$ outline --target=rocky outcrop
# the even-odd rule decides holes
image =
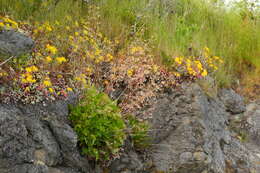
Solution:
[[[60,101],[45,106],[41,105],[0,105],[0,172],[3,173],[84,173],[90,172],[90,168],[86,159],[80,155],[80,153],[77,147],[77,136],[69,124],[68,117],[68,104],[75,103],[75,97],[71,97],[66,101]]]
[[[260,145],[260,101],[256,102],[254,102],[247,105],[246,111],[245,114],[247,126],[247,129],[249,133],[250,139],[256,143],[258,145]]]
[[[90,166],[89,162],[85,157],[81,156],[77,144],[77,136],[71,127],[68,117],[68,110],[67,105],[75,102],[75,97],[71,97],[66,101],[59,101],[46,105],[8,105],[4,104],[0,105],[0,173],[100,173],[104,172],[115,173],[156,173],[160,172],[167,173],[256,173],[260,172],[259,123],[259,104],[255,103],[245,107],[241,98],[232,90],[222,90],[216,98],[208,97],[198,85],[194,84],[184,84],[182,88],[174,89],[170,92],[160,97],[149,109],[143,112],[151,112],[152,118],[149,120],[151,125],[150,136],[152,140],[151,147],[140,153],[136,151],[128,138],[126,143],[124,149],[119,158],[111,161],[110,166],[104,170],[102,166],[94,165]],[[236,126],[240,128],[244,128],[250,138],[243,143],[231,126],[235,120],[237,124],[236,116],[243,117]]]
[[[220,99],[223,103],[225,105],[226,111],[232,114],[237,114],[245,112],[246,108],[242,97],[234,92],[234,90],[228,89],[222,89],[219,93],[219,97]]]
[[[151,134],[154,140],[153,148],[149,151],[154,166],[154,170],[178,173],[214,173],[237,172],[250,173],[260,171],[257,167],[255,160],[256,155],[245,147],[237,138],[232,135],[229,129],[229,122],[230,110],[233,113],[242,113],[244,109],[243,104],[238,105],[237,102],[241,101],[235,93],[231,90],[224,91],[225,95],[225,101],[222,101],[221,97],[213,99],[206,96],[198,85],[193,84],[185,86],[185,88],[180,91],[174,91],[169,95],[159,100],[154,109],[152,121],[152,128],[155,131]]]
[[[31,50],[34,45],[34,41],[30,38],[19,32],[17,32],[13,30],[0,30],[0,59],[1,57],[14,56],[19,56],[23,54],[25,54],[31,51]]]
[[[145,112],[152,112],[152,116],[150,121],[151,127],[151,133],[150,134],[152,141],[151,147],[144,154],[140,155],[133,154],[133,149],[127,149],[132,152],[126,153],[119,159],[112,163],[112,168],[111,173],[197,173],[256,173],[260,172],[259,162],[260,156],[260,148],[253,142],[249,140],[242,142],[237,133],[232,128],[233,121],[237,121],[237,116],[242,117],[242,119],[237,126],[242,128],[247,120],[248,110],[244,115],[245,106],[241,97],[232,90],[223,89],[219,94],[217,98],[209,98],[197,84],[186,84],[180,89],[175,89],[170,93],[164,95],[150,108]],[[255,113],[260,110],[250,105],[251,114],[255,115],[248,119],[251,123],[250,129],[248,133],[252,132],[252,136],[259,132],[258,127],[259,123],[254,122],[260,117]]]

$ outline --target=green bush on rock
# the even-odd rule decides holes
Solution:
[[[93,86],[86,91],[84,98],[80,101],[78,105],[70,107],[70,119],[74,125],[74,129],[78,135],[78,139],[82,148],[83,153],[98,160],[109,160],[110,156],[117,153],[123,144],[125,137],[125,131],[124,133],[125,125],[124,121],[121,116],[120,110],[114,102],[105,94],[96,90]]]

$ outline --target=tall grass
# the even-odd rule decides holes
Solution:
[[[56,20],[61,21],[65,19],[63,18],[69,15],[69,16],[78,17],[82,15],[85,9],[83,5],[82,1],[68,0],[48,0],[44,1],[38,0],[1,0],[0,3],[0,14],[11,15],[16,19],[23,20],[43,21],[47,21],[51,22]]]
[[[227,85],[231,83],[234,76],[237,76],[247,70],[260,69],[260,25],[259,14],[250,12],[245,6],[236,6],[229,8],[204,0],[182,0],[168,1],[149,1],[127,0],[123,1],[115,0],[100,0],[101,10],[103,14],[104,24],[104,31],[109,30],[109,32],[105,32],[111,37],[122,35],[127,39],[132,36],[131,33],[134,32],[133,27],[138,27],[134,29],[137,30],[145,29],[144,38],[153,38],[155,47],[155,52],[167,63],[167,59],[175,55],[184,55],[197,54],[204,46],[208,46],[214,54],[218,55],[224,58],[226,62],[225,67],[216,76],[219,81],[220,85]]]
[[[119,39],[123,45],[128,43],[131,38],[142,32],[142,38],[151,40],[154,47],[154,53],[157,54],[160,60],[167,65],[169,65],[169,60],[172,56],[181,55],[198,55],[200,50],[205,46],[209,47],[213,54],[220,56],[226,61],[225,66],[216,76],[220,85],[230,85],[234,76],[238,77],[246,71],[250,71],[256,69],[260,69],[260,15],[258,11],[253,12],[248,9],[244,3],[231,8],[227,8],[217,3],[207,0],[92,0],[87,5],[100,5],[101,23],[102,32],[111,38]],[[46,20],[62,20],[67,14],[76,17],[87,13],[81,0],[50,0],[46,1],[30,0],[1,0],[0,9],[2,13],[11,14],[16,18],[23,19]]]

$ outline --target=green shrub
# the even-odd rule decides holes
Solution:
[[[133,116],[132,115],[128,115],[126,118],[128,123],[128,125],[130,129],[130,135],[135,148],[136,149],[143,149],[149,147],[150,141],[150,139],[148,135],[149,126],[147,122],[141,121],[140,121]]]
[[[117,153],[123,144],[125,137],[125,131],[124,133],[125,126],[124,122],[120,114],[120,110],[117,106],[106,94],[99,92],[94,87],[90,87],[87,91],[84,98],[80,102],[78,105],[70,107],[70,119],[73,122],[74,128],[78,136],[79,141],[82,148],[83,154],[87,154],[88,156],[93,157],[97,160],[108,160],[110,156]]]

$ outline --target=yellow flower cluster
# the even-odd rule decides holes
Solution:
[[[3,77],[9,75],[5,72],[0,72],[0,77]]]
[[[14,21],[7,17],[1,17],[0,15],[0,30],[1,28],[12,29],[17,29],[18,27],[18,23]]]
[[[59,64],[63,64],[62,63],[67,61],[65,57],[56,57],[56,60]]]
[[[74,90],[72,88],[68,87],[67,90],[68,92],[72,92]]]
[[[38,70],[38,68],[37,67],[33,65],[34,66],[27,67],[25,68],[26,72],[30,73],[33,72],[37,72]]]
[[[174,63],[178,63],[176,64],[181,65],[183,62],[183,57],[175,57],[174,61],[176,62]]]
[[[50,52],[52,54],[56,54],[57,52],[57,48],[56,47],[49,44],[47,44],[46,47],[46,51]]]
[[[25,73],[21,75],[22,77],[21,81],[23,84],[28,83],[35,83],[36,82],[36,78],[35,80],[33,76],[31,73]]]
[[[52,93],[54,92],[54,89],[52,88],[48,88],[49,92]]]
[[[26,28],[36,42],[34,51],[31,55],[33,58],[26,60],[26,62],[18,67],[15,71],[17,73],[11,82],[16,85],[15,80],[21,89],[26,92],[25,97],[29,96],[30,99],[26,98],[26,102],[31,102],[36,93],[48,97],[45,93],[53,93],[51,97],[59,95],[67,96],[67,92],[71,92],[75,90],[83,89],[87,85],[89,80],[94,77],[98,79],[97,75],[101,75],[100,66],[101,63],[112,63],[115,59],[113,55],[115,43],[111,41],[102,34],[99,29],[95,28],[95,30],[91,25],[96,21],[90,22],[95,19],[81,20],[76,21],[68,15],[65,27],[60,21],[55,21],[54,23],[44,22],[35,22],[33,26],[28,27],[29,23],[18,23],[22,28]],[[17,24],[6,18],[4,19],[0,17],[0,31],[2,25],[3,27],[10,26],[15,26]],[[142,48],[138,48],[134,51],[142,51]],[[0,77],[4,76],[1,70]],[[23,92],[21,95],[24,98]],[[3,80],[7,80],[4,77]],[[14,78],[20,76],[16,79]]]
[[[37,28],[33,30],[33,33],[36,34],[40,32],[47,31],[45,32],[49,32],[53,31],[53,27],[48,23],[50,22],[46,22],[44,23]]]
[[[139,52],[143,52],[144,51],[143,47],[139,46],[134,46],[136,47],[132,47],[130,51],[131,54],[134,54]]]
[[[132,76],[134,72],[134,70],[133,69],[129,69],[128,71],[127,69],[127,74],[129,77],[133,77]]]
[[[52,84],[49,77],[46,77],[44,81],[43,80],[43,84],[45,87],[49,87],[53,85]]]
[[[196,56],[182,57],[184,56],[179,57],[175,57],[173,60],[176,65],[176,67],[177,71],[181,71],[182,73],[186,73],[191,76],[200,77],[204,77],[208,75],[208,71],[210,70],[214,71],[218,69],[218,65],[222,63],[223,63],[223,61],[220,57],[216,56],[211,56],[211,53],[209,48],[207,47],[205,47],[203,51],[203,55],[202,56],[194,57]]]
[[[106,57],[108,62],[112,61],[114,57],[110,54],[108,53]]]
[[[35,80],[33,73],[38,72],[38,68],[34,65],[32,66],[26,67],[25,69],[25,73],[21,75],[21,82],[24,83],[34,83],[36,82],[36,78]]]
[[[50,56],[47,56],[45,59],[46,62],[49,63],[53,60],[52,59]]]
[[[210,49],[207,47],[205,47],[204,50],[204,57],[206,61],[208,67],[214,71],[219,69],[218,68],[219,64],[223,64],[224,63],[223,59],[217,56],[212,56],[211,53]]]
[[[86,67],[85,70],[86,74],[91,75],[93,71],[94,70],[90,67]]]

